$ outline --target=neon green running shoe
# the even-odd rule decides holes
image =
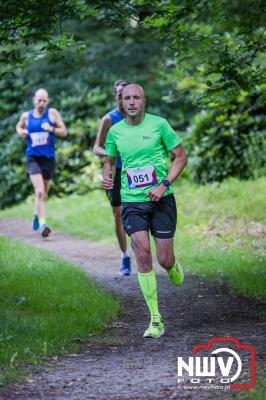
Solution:
[[[163,334],[164,336],[165,331],[163,322],[161,320],[160,316],[153,316],[149,326],[145,331],[143,337],[150,338],[160,338]]]
[[[171,268],[168,272],[169,279],[170,279],[174,286],[181,286],[184,280],[184,275],[182,266],[178,263],[176,263],[176,265]]]

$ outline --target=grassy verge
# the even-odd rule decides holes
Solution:
[[[209,245],[204,241],[199,238],[192,237],[182,234],[180,234],[176,244],[176,253],[184,265],[191,270],[211,280],[224,279],[230,287],[248,296],[252,296],[261,299],[266,299],[266,262],[265,257],[259,256],[257,254],[235,248],[228,248],[224,250],[218,248],[210,243]]]
[[[231,396],[228,400],[233,400],[236,398],[240,400],[265,400],[266,396],[265,397],[266,389],[266,379],[264,378],[265,374],[265,371],[260,370],[258,374],[258,375],[255,387],[251,389],[247,390],[238,391]]]
[[[197,185],[183,181],[177,182],[175,191],[178,208],[178,218],[179,222],[175,241],[176,253],[187,268],[205,276],[210,279],[221,277],[227,280],[230,285],[245,294],[266,299],[266,207],[266,178],[261,178],[254,181],[240,181],[231,179],[220,184],[204,185]],[[54,198],[50,199],[48,205],[48,220],[52,227],[92,240],[98,240],[110,243],[116,243],[113,225],[113,220],[109,204],[103,191],[94,191],[85,196],[70,196],[62,199]],[[32,198],[20,205],[0,212],[0,216],[10,216],[31,219],[32,211]]]
[[[255,181],[242,182],[234,179],[229,180],[219,185],[213,184],[208,186],[190,185],[186,184],[176,189],[176,196],[180,206],[179,223],[176,240],[176,251],[185,265],[192,270],[211,279],[223,278],[233,288],[248,296],[252,296],[266,300],[266,178],[261,178]]]
[[[18,377],[18,367],[25,363],[38,364],[44,357],[54,354],[61,354],[65,351],[76,351],[79,346],[76,339],[87,338],[91,335],[102,332],[107,322],[117,316],[119,306],[117,301],[110,295],[102,291],[85,273],[74,266],[49,253],[0,236],[0,362],[1,366],[0,383],[2,385]]]
[[[266,386],[266,380],[259,380],[254,388],[248,391],[248,393],[240,393],[238,397],[239,399],[240,400],[265,400]]]

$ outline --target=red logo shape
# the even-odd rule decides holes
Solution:
[[[193,355],[200,351],[200,350],[211,349],[214,343],[224,342],[227,343],[233,343],[238,350],[247,350],[250,352],[251,358],[251,378],[250,383],[246,384],[231,384],[230,387],[232,389],[250,389],[254,387],[256,383],[256,352],[254,346],[246,344],[241,344],[238,339],[232,337],[228,337],[226,338],[213,338],[208,341],[207,344],[203,345],[197,345],[192,349],[192,353]]]

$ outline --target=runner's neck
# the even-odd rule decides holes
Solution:
[[[144,120],[145,116],[145,112],[144,111],[140,114],[142,115],[138,115],[131,117],[133,116],[128,116],[127,114],[126,118],[126,121],[128,125],[134,126],[138,125]]]
[[[33,111],[33,116],[37,118],[38,118],[42,117],[45,113],[46,111],[46,107],[42,113],[39,112],[37,108],[36,107]]]

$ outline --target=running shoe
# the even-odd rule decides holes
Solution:
[[[38,215],[34,215],[33,217],[33,221],[32,226],[34,231],[37,231],[39,228],[40,227]]]
[[[165,332],[164,325],[160,317],[161,316],[153,316],[151,322],[149,326],[145,331],[143,337],[148,338],[160,338]]]
[[[43,238],[45,238],[49,236],[51,232],[51,229],[45,224],[41,226],[41,234]]]
[[[182,267],[179,263],[175,263],[177,264],[172,268],[171,269],[168,273],[169,278],[173,284],[173,285],[177,286],[181,286],[184,280],[184,275]]]
[[[124,276],[130,276],[131,272],[131,258],[129,256],[121,259],[121,263],[120,274]]]

